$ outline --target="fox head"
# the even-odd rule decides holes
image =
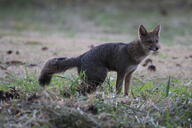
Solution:
[[[160,47],[159,42],[160,33],[161,27],[162,26],[158,25],[152,30],[154,31],[148,32],[143,25],[140,25],[138,32],[139,30],[139,37],[141,41],[141,44],[145,50],[150,51],[158,51]]]

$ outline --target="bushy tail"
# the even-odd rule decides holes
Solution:
[[[54,58],[47,61],[44,66],[40,74],[39,79],[39,84],[43,86],[49,84],[51,80],[53,74],[62,72],[66,71],[66,70],[71,68],[76,67],[79,65],[79,59],[77,58],[67,58],[63,57],[65,58]]]

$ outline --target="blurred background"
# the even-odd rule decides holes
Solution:
[[[137,30],[139,25],[143,24],[148,30],[152,30],[156,25],[161,24],[162,28],[160,41],[162,45],[162,49],[158,55],[154,57],[154,62],[160,70],[158,71],[162,76],[166,75],[170,75],[186,77],[191,77],[192,73],[192,36],[192,0],[131,0],[0,0],[0,61],[3,66],[0,71],[0,75],[4,76],[5,72],[10,71],[18,72],[23,71],[19,68],[13,68],[17,65],[28,64],[32,69],[35,67],[40,68],[45,61],[47,59],[51,57],[66,56],[75,56],[79,55],[93,47],[100,44],[110,42],[129,42],[137,38]]]

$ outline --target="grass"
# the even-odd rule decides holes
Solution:
[[[179,80],[175,78],[168,79],[170,78],[149,80],[141,84],[140,80],[134,79],[134,84],[136,85],[131,86],[131,93],[128,99],[122,95],[116,96],[114,95],[115,91],[115,79],[108,78],[102,87],[98,88],[98,93],[87,96],[78,95],[76,89],[80,82],[80,78],[76,76],[69,76],[65,75],[61,77],[55,76],[50,86],[44,89],[39,86],[34,74],[30,74],[26,73],[25,78],[19,78],[14,75],[10,75],[5,79],[1,80],[1,90],[8,91],[9,87],[15,87],[20,94],[20,98],[1,102],[1,112],[0,117],[7,117],[2,119],[1,127],[15,126],[38,127],[60,127],[64,126],[68,127],[70,126],[75,127],[79,124],[71,124],[69,118],[75,118],[80,121],[81,127],[89,127],[93,126],[102,127],[107,127],[111,126],[118,127],[190,127],[192,116],[191,106],[192,108],[192,91],[191,84],[188,84],[191,80]],[[9,120],[12,120],[11,125]],[[24,114],[26,118],[23,118]]]

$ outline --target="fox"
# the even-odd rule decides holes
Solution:
[[[117,73],[116,86],[116,94],[118,95],[122,92],[123,81],[124,83],[124,95],[128,97],[129,91],[130,83],[133,73],[141,62],[143,60],[152,52],[157,52],[160,48],[159,40],[160,36],[161,25],[159,24],[151,31],[147,31],[143,25],[140,25],[138,29],[138,39],[135,40],[129,43],[115,42],[117,43],[106,43],[96,46],[83,54],[76,57],[72,57],[68,58],[67,57],[53,58],[47,61],[43,67],[40,74],[39,79],[39,84],[42,86],[48,85],[51,81],[53,74],[64,72],[69,69],[76,67],[79,75],[82,71],[87,78],[82,80],[82,87],[87,86],[86,92],[87,94],[95,92],[97,87],[102,85],[105,80],[109,71],[114,71]]]

